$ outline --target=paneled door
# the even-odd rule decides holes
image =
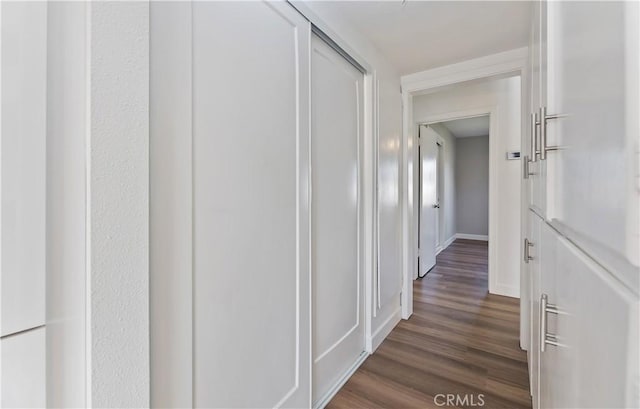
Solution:
[[[547,2],[547,31],[548,43],[546,124],[541,129],[541,143],[548,169],[547,186],[549,208],[548,219],[566,228],[563,232],[616,273],[630,286],[639,288],[638,269],[640,265],[638,207],[640,192],[638,185],[639,108],[638,83],[640,74],[638,66],[640,43],[638,32],[640,22],[638,2]]]
[[[437,212],[439,205],[438,201],[437,176],[437,160],[438,154],[437,135],[429,126],[421,125],[419,131],[419,207],[419,237],[418,244],[419,252],[418,269],[419,277],[423,277],[430,270],[435,266],[436,257]]]
[[[361,216],[362,190],[360,167],[361,163],[363,115],[363,73],[322,40],[314,34],[312,38],[311,63],[311,115],[312,215],[311,219],[312,243],[313,367],[313,406],[319,406],[340,380],[358,361],[364,351],[364,285],[362,263],[362,220]]]
[[[309,55],[310,25],[297,11],[284,2],[193,2],[193,294],[193,401],[195,407],[308,407],[310,403],[310,346],[309,173]]]
[[[541,226],[544,222],[537,214],[529,210],[527,214],[530,231],[524,243],[524,256],[526,268],[523,279],[527,279],[529,292],[526,297],[529,301],[526,307],[528,314],[526,318],[529,325],[530,325],[528,333],[530,337],[528,342],[529,348],[527,352],[530,377],[530,387],[531,391],[533,408],[536,409],[540,407],[539,402],[539,375],[540,315],[539,309],[541,272],[541,251],[542,245],[540,237]]]

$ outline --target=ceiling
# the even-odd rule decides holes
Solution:
[[[460,138],[480,136],[484,136],[489,135],[489,115],[462,119],[444,122],[440,123],[447,128],[456,138]]]
[[[314,2],[314,7],[323,9],[334,15],[339,15],[357,31],[369,39],[388,60],[394,64],[400,75],[404,75],[516,48],[528,45],[529,20],[531,4],[527,1],[423,1],[409,0],[404,3],[400,0],[392,1],[322,1]]]

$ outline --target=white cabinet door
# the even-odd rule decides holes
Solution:
[[[633,294],[583,252],[564,238],[558,238],[556,275],[558,308],[560,312],[558,316],[557,337],[561,345],[557,347],[551,346],[560,352],[561,359],[552,361],[560,383],[554,386],[557,391],[554,396],[561,398],[551,407],[604,408],[638,407],[638,377],[640,373],[638,327],[638,296]],[[569,387],[560,389],[564,384]]]
[[[310,365],[309,154],[309,60],[310,24],[285,2],[193,2],[193,180],[194,319],[193,323],[194,407],[310,407]]]
[[[547,90],[546,106],[548,116],[562,114],[567,116],[546,121],[546,146],[559,149],[548,152],[546,181],[548,198],[547,219],[567,228],[563,233],[589,250],[590,255],[597,258],[616,274],[622,274],[622,280],[638,288],[639,247],[638,198],[640,194],[638,179],[639,128],[638,123],[638,50],[640,41],[638,37],[638,2],[547,2],[547,14],[548,60],[545,78],[548,84],[542,88]],[[628,263],[636,268],[624,265]]]
[[[45,316],[45,242],[46,146],[47,2],[2,2],[1,40],[2,65],[1,128],[0,186],[1,208],[0,220],[1,264],[0,269],[1,307],[0,332],[2,336],[44,324]]]
[[[363,74],[321,39],[314,35],[311,44],[311,123],[312,205],[311,222],[312,240],[313,402],[316,407],[364,353],[365,346],[364,329],[364,285],[362,261],[362,220],[361,216],[362,194],[361,164],[363,115]]]
[[[546,14],[546,3],[538,1],[532,3],[532,22],[530,44],[530,107],[531,113],[527,120],[529,125],[528,130],[528,139],[525,145],[530,161],[528,165],[529,177],[529,205],[537,211],[543,217],[546,213],[546,162],[541,161],[536,151],[539,144],[539,129],[537,117],[539,107],[545,103],[545,85],[544,58],[546,46],[546,31],[542,29],[545,23],[543,18]]]
[[[550,306],[546,316],[546,324],[540,323],[540,331],[545,332],[552,343],[547,343],[540,355],[540,369],[539,376],[541,408],[599,408],[638,407],[637,381],[640,370],[638,358],[638,296],[634,294],[577,247],[559,234],[546,223],[542,223],[541,294],[547,295]],[[541,319],[546,313],[540,310]]]
[[[572,300],[567,293],[567,280],[564,272],[560,267],[558,261],[560,235],[546,223],[542,221],[540,233],[540,295],[538,299],[539,328],[538,332],[539,360],[539,407],[545,409],[574,407],[576,398],[575,377],[575,354],[572,348],[567,348],[567,338],[571,332],[571,327],[574,317],[569,313]],[[542,296],[547,298],[548,308],[545,312]],[[550,345],[555,335],[560,346]],[[558,313],[554,313],[554,308],[558,309]]]
[[[0,340],[0,407],[5,408],[46,408],[46,354],[45,350],[46,332],[44,326],[36,329],[6,337]]]
[[[528,280],[529,293],[523,296],[529,301],[526,305],[526,317],[529,328],[529,340],[528,359],[530,379],[530,385],[533,407],[539,409],[539,352],[540,342],[539,311],[540,289],[541,260],[540,256],[542,244],[540,240],[540,232],[543,221],[536,213],[529,211],[527,213],[530,230],[527,238],[529,245],[525,244],[528,248],[524,249],[524,256],[529,258],[526,264],[527,268],[525,273]]]

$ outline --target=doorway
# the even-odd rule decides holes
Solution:
[[[422,278],[436,265],[436,256],[450,245],[457,239],[473,240],[487,242],[489,237],[489,148],[490,116],[486,114],[425,123],[417,125],[417,170],[415,175],[417,195],[417,270],[413,278]]]

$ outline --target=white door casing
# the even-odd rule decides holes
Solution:
[[[436,250],[437,219],[438,181],[437,173],[438,168],[437,159],[438,154],[437,135],[430,127],[421,124],[419,135],[419,209],[419,268],[418,272],[420,277],[424,276],[435,264],[436,260],[435,256]]]
[[[362,196],[361,165],[363,114],[363,74],[315,34],[312,38],[311,63],[311,136],[312,196],[311,214],[312,244],[313,398],[314,406],[323,400],[345,374],[358,360],[365,350],[364,289],[361,237],[362,226],[361,211]]]

